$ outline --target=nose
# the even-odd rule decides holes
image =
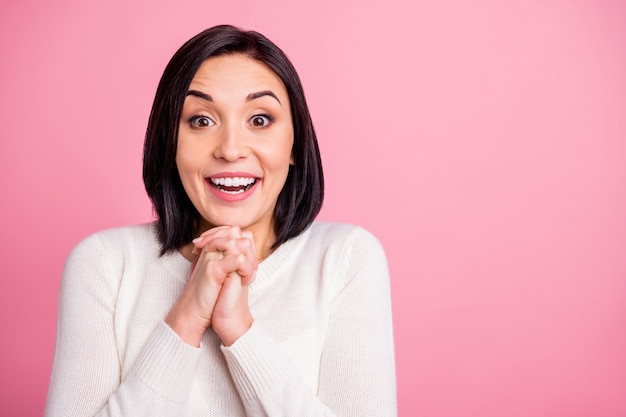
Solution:
[[[224,124],[221,128],[217,136],[217,142],[214,151],[214,157],[231,162],[247,156],[249,152],[249,150],[245,142],[245,133],[237,126],[233,124]]]

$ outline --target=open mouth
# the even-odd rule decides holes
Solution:
[[[258,178],[244,177],[221,177],[219,178],[209,178],[208,183],[214,188],[222,192],[233,195],[240,194],[248,190],[256,184]]]

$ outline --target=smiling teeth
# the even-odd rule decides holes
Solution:
[[[256,180],[255,178],[235,177],[228,177],[224,178],[210,178],[211,182],[215,185],[219,185],[229,187],[234,187],[247,186],[253,184]]]

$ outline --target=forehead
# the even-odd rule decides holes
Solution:
[[[281,79],[266,64],[242,54],[229,54],[208,58],[201,65],[192,80],[189,89],[199,90],[212,95],[221,94],[240,94],[246,96],[252,92],[266,90],[270,90],[277,94],[287,98],[287,91]]]

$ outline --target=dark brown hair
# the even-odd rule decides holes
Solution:
[[[317,140],[300,80],[293,66],[283,51],[262,35],[253,31],[245,31],[229,25],[222,25],[205,30],[188,41],[176,52],[168,64],[159,82],[147,128],[144,146],[143,177],[146,190],[157,216],[158,236],[161,243],[161,254],[178,249],[192,240],[201,220],[199,214],[184,191],[175,162],[179,122],[185,97],[189,86],[199,67],[207,58],[227,54],[241,53],[263,63],[273,70],[285,86],[290,100],[294,138],[292,153],[294,162],[289,168],[289,173],[284,186],[278,197],[274,213],[274,222],[277,239],[272,247],[277,247],[289,239],[302,233],[313,221],[321,209],[324,192],[324,180]]]

